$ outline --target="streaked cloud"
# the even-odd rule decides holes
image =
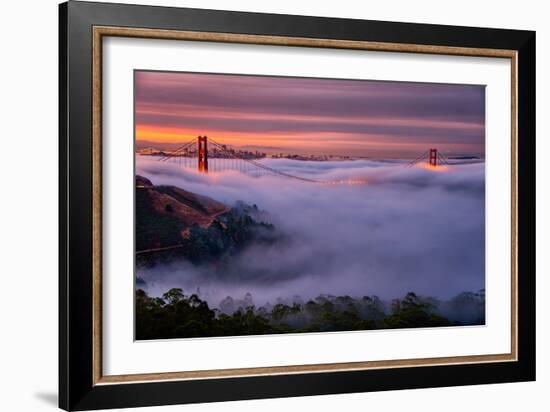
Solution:
[[[248,145],[272,147],[282,150],[333,154],[407,156],[434,146],[447,152],[484,155],[485,115],[485,87],[477,85],[459,85],[346,80],[162,72],[137,71],[135,75],[136,87],[136,139],[154,142],[174,142],[187,140],[199,134],[206,134],[222,142],[241,146]]]

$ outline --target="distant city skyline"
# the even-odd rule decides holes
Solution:
[[[138,145],[142,142],[164,146],[206,135],[221,143],[271,153],[322,154],[379,157],[409,157],[433,147],[450,154],[485,156],[485,87],[478,85],[459,85],[357,80],[344,80],[167,72],[135,71],[135,132]]]

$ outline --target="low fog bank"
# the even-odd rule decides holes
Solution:
[[[257,305],[299,298],[305,301],[323,294],[357,297],[375,294],[386,300],[402,297],[409,292],[446,300],[466,291],[477,291],[485,287],[484,260],[485,250],[484,219],[484,163],[466,164],[440,168],[436,171],[420,167],[406,168],[401,163],[370,160],[316,162],[281,159],[263,159],[263,163],[287,173],[320,180],[339,180],[349,178],[367,179],[368,184],[325,186],[276,177],[255,178],[235,172],[201,174],[170,163],[160,162],[154,157],[136,156],[136,173],[149,179],[156,185],[173,185],[233,205],[240,201],[257,205],[284,236],[284,240],[270,245],[251,246],[233,260],[230,269],[220,272],[215,264],[196,266],[184,261],[140,269],[136,275],[146,283],[141,285],[149,294],[158,296],[174,287],[182,288],[186,293],[197,293],[215,308],[228,296],[243,300],[248,292]]]

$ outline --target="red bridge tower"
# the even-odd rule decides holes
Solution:
[[[429,164],[432,166],[436,167],[437,165],[437,149],[434,149],[430,148],[429,153]]]
[[[203,136],[198,136],[198,172],[208,173],[208,160],[207,139],[207,135]]]

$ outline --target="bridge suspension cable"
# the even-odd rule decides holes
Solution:
[[[186,151],[193,145],[197,143],[193,140],[192,140],[172,151],[168,154],[163,155],[159,160],[164,162],[174,157],[180,156]]]
[[[209,170],[219,171],[228,169],[237,170],[242,173],[259,177],[270,174],[308,183],[328,185],[353,184],[363,184],[367,183],[366,179],[358,178],[353,179],[327,180],[315,179],[292,174],[274,168],[264,164],[253,158],[248,158],[246,153],[234,148],[230,145],[222,144],[205,136],[199,136],[198,140],[192,140],[167,153],[163,153],[158,160],[164,162],[177,158],[179,158],[180,164],[183,157],[184,161],[184,166],[187,167],[187,158],[198,158],[198,168],[199,172],[208,173]],[[205,142],[208,142],[214,150],[209,154],[210,149]],[[209,157],[214,161],[207,162]]]
[[[237,159],[248,163],[249,164],[266,172],[281,176],[306,182],[313,183],[323,184],[328,182],[322,180],[312,179],[290,174],[286,173],[270,167],[252,159],[248,159],[246,158],[238,152],[234,151],[235,155],[230,153],[230,155]],[[224,151],[227,151],[227,145],[223,145],[217,142],[210,138],[210,142],[216,147]]]

